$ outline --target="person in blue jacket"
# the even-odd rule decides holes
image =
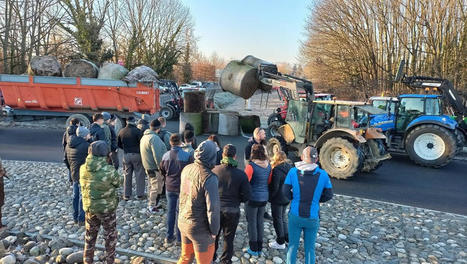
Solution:
[[[319,226],[319,211],[320,207],[319,203],[329,201],[333,195],[331,182],[327,173],[317,165],[318,159],[318,152],[316,148],[309,146],[302,151],[301,162],[295,163],[295,168],[290,169],[286,177],[282,190],[284,194],[291,202],[288,219],[289,245],[287,255],[287,264],[295,264],[302,230],[304,234],[305,260],[305,264],[310,264],[315,263],[315,242]]]

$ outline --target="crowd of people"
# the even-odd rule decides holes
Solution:
[[[143,116],[138,122],[131,116],[126,121],[126,125],[117,135],[114,128],[115,116],[105,112],[93,115],[93,122],[89,129],[80,125],[78,120],[72,119],[63,137],[65,162],[69,170],[69,180],[73,187],[73,217],[76,224],[85,226],[86,231],[85,240],[84,263],[92,263],[98,230],[102,225],[104,232],[107,264],[114,262],[117,237],[116,224],[116,209],[120,199],[126,200],[133,199],[147,200],[147,214],[165,212],[167,230],[165,244],[177,243],[181,245],[179,264],[192,263],[195,258],[199,264],[215,262],[230,263],[234,252],[234,239],[241,215],[240,207],[243,202],[249,241],[248,253],[253,257],[262,255],[264,243],[264,221],[270,204],[273,224],[276,235],[276,240],[268,244],[272,249],[287,250],[287,263],[295,263],[302,230],[304,234],[305,263],[315,263],[314,245],[319,225],[319,203],[332,199],[332,187],[327,173],[318,166],[318,151],[310,146],[303,150],[300,162],[292,164],[277,145],[269,154],[266,148],[266,133],[262,128],[256,128],[244,151],[245,169],[238,168],[237,149],[233,144],[221,145],[218,136],[214,135],[197,145],[193,127],[189,123],[181,134],[171,133],[165,129],[166,121],[162,117],[151,121]],[[123,150],[123,179],[117,171],[119,167],[118,153]],[[222,254],[216,255],[221,234],[223,238]],[[163,209],[161,201],[164,194],[167,202]],[[133,177],[137,194],[133,198]],[[123,182],[123,194],[117,194]]]

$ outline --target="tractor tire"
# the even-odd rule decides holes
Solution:
[[[406,137],[405,146],[407,152],[409,156],[416,164],[428,167],[439,168],[448,164],[454,157],[457,151],[457,143],[455,133],[452,132],[443,127],[438,126],[436,125],[428,124],[426,125],[421,125],[413,129]]]
[[[381,145],[382,143],[378,140],[370,139],[372,140],[367,140],[367,143],[370,153],[372,153],[373,157],[377,159],[382,157],[385,153],[385,149],[381,149]],[[363,168],[362,169],[363,172],[370,172],[375,170],[380,167],[383,163],[384,162],[377,162],[373,161],[370,159],[365,159]]]
[[[285,124],[283,122],[279,120],[275,120],[271,122],[268,127],[269,136],[272,137],[276,137],[281,136],[278,131],[279,127]]]
[[[172,120],[170,119],[174,118],[175,112],[173,108],[167,105],[163,107],[162,107],[159,113],[161,117],[163,117],[167,120]]]
[[[353,143],[344,138],[336,137],[328,140],[323,144],[320,150],[319,157],[322,168],[332,177],[339,179],[347,179],[353,176],[358,171],[362,164],[361,157],[358,147],[355,147]]]
[[[455,131],[457,146],[456,154],[459,154],[463,152],[463,149],[466,144],[466,139],[464,133],[460,129],[456,129]]]
[[[68,127],[70,123],[71,119],[75,118],[79,120],[81,126],[85,126],[85,127],[89,128],[91,123],[89,118],[85,115],[81,114],[73,114],[67,118],[66,123],[66,127]]]

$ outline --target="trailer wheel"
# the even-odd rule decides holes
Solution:
[[[164,106],[166,107],[161,108],[160,113],[159,111],[160,116],[164,117],[167,120],[171,120],[174,116],[174,112],[173,108],[169,106]]]
[[[423,166],[438,168],[442,167],[448,164],[456,154],[457,146],[456,138],[453,132],[450,131],[443,127],[442,127],[436,125],[428,124],[426,125],[421,125],[413,129],[407,136],[405,144],[406,146],[406,150],[410,158],[417,164]]]
[[[90,122],[89,118],[85,115],[81,114],[73,114],[67,118],[65,126],[66,125],[68,127],[70,123],[70,121],[74,118],[78,119],[81,125],[86,127],[90,127],[91,122]]]
[[[319,157],[321,164],[324,170],[332,177],[339,179],[347,179],[353,176],[358,170],[361,164],[359,152],[358,148],[354,146],[354,144],[346,139],[338,137],[327,140],[320,149]]]

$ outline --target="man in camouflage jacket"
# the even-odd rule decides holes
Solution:
[[[83,206],[86,224],[85,245],[83,263],[92,263],[93,259],[98,232],[101,225],[103,226],[106,252],[105,257],[105,263],[114,263],[115,255],[115,249],[117,241],[116,216],[116,210],[118,203],[118,197],[117,190],[121,183],[121,179],[118,173],[113,166],[107,163],[107,157],[109,150],[107,142],[100,140],[91,144],[85,164],[80,168],[80,181],[82,194]]]

